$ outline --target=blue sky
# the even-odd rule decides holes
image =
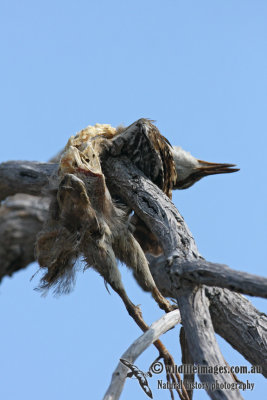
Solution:
[[[129,124],[141,117],[154,118],[162,133],[175,145],[180,145],[198,158],[210,161],[236,163],[242,171],[231,175],[209,177],[187,190],[176,192],[173,200],[192,231],[200,251],[207,260],[225,263],[233,268],[266,276],[266,182],[267,30],[266,26],[267,4],[264,0],[181,1],[177,0],[95,1],[10,1],[1,0],[0,5],[0,21],[1,53],[0,76],[1,138],[0,161],[15,159],[46,161],[65,145],[67,138],[87,125],[96,123]],[[37,268],[35,264],[3,281],[0,288],[1,348],[0,370],[1,374],[0,396],[6,400],[23,399],[101,399],[120,356],[141,333],[128,316],[116,294],[108,294],[100,277],[93,270],[80,274],[74,292],[67,296],[56,298],[50,295],[44,299],[34,289],[38,282],[29,280]],[[126,268],[122,266],[124,283],[131,298],[136,304],[141,304],[146,321],[151,323],[162,315],[148,294],[141,291]],[[256,384],[254,391],[244,393],[244,399],[260,398],[267,389],[266,380],[259,376],[239,378],[248,379]],[[146,398],[135,380],[128,380],[121,398],[127,400]],[[180,364],[178,328],[163,336],[163,340]],[[223,354],[230,365],[248,364],[233,349],[219,338]],[[145,371],[158,353],[151,347],[135,364]],[[155,399],[169,399],[169,392],[156,390],[156,378],[150,383]],[[266,313],[266,302],[260,299],[251,299],[254,305]],[[207,395],[201,390],[194,394],[197,399],[207,399]]]

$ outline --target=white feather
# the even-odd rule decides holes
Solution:
[[[174,146],[173,149],[173,156],[176,168],[177,174],[179,180],[183,180],[187,178],[192,172],[194,170],[198,167],[198,160],[194,157],[188,152],[184,150],[180,147]]]

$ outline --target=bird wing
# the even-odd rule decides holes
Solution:
[[[110,151],[112,155],[125,155],[153,182],[158,186],[159,186],[170,198],[173,184],[176,180],[176,171],[172,153],[172,149],[170,144],[166,138],[162,135],[160,133],[156,126],[150,120],[142,118],[133,123],[113,139],[112,140],[113,145]]]

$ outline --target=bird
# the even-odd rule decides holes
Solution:
[[[174,146],[162,135],[152,120],[142,118],[127,127],[120,126],[115,128],[108,124],[96,124],[85,128],[69,139],[61,155],[59,166],[57,187],[52,196],[49,218],[38,238],[36,248],[38,259],[41,267],[49,266],[48,271],[43,280],[43,288],[56,286],[58,291],[68,292],[70,284],[73,280],[73,265],[80,254],[87,253],[87,263],[92,265],[104,276],[107,272],[101,269],[100,254],[105,258],[106,264],[110,264],[110,269],[116,276],[116,257],[128,264],[134,271],[139,270],[140,280],[146,282],[145,286],[150,290],[160,305],[166,308],[163,300],[157,292],[145,258],[141,252],[157,255],[162,254],[162,249],[157,239],[136,214],[130,217],[130,222],[127,226],[126,220],[131,210],[121,207],[121,203],[114,203],[106,184],[101,165],[102,160],[109,155],[114,157],[125,156],[138,168],[170,198],[174,189],[187,189],[205,176],[224,173],[230,173],[238,171],[233,164],[207,162],[196,158],[180,147]],[[87,242],[92,244],[92,253],[95,249],[95,256],[90,258],[83,244],[83,236],[89,237]],[[133,236],[127,227],[133,227]],[[107,282],[112,280],[111,275],[108,274]],[[135,255],[129,260],[129,254]],[[55,250],[49,252],[49,247]],[[94,265],[96,258],[98,262]]]
[[[98,124],[85,128],[69,139],[61,155],[57,172],[51,179],[50,202],[48,217],[37,237],[35,249],[36,258],[43,273],[38,289],[45,293],[52,287],[56,294],[68,293],[74,285],[78,259],[82,257],[85,263],[84,269],[92,268],[102,276],[104,280],[122,299],[129,314],[144,332],[149,328],[143,319],[140,308],[132,303],[128,296],[123,284],[117,263],[118,259],[133,270],[136,280],[143,289],[149,291],[161,309],[168,313],[175,308],[158,290],[150,271],[148,261],[144,253],[160,251],[160,245],[155,237],[155,245],[150,240],[152,233],[136,215],[131,216],[131,210],[112,198],[102,168],[103,159],[108,156],[125,156],[171,199],[173,189],[186,189],[206,175],[235,171],[232,164],[214,164],[195,159],[188,153],[179,148],[172,147],[170,143],[159,131],[152,121],[142,118],[127,127],[114,128],[107,124]],[[158,339],[154,343],[166,365],[172,357]],[[144,375],[135,375],[146,392],[152,398]],[[129,217],[131,222],[135,218],[135,231],[130,230]],[[138,237],[140,227],[149,234]],[[138,371],[132,369],[133,373]]]
[[[180,147],[171,145],[167,138],[160,133],[159,129],[155,126],[154,121],[145,118],[141,118],[126,128],[120,126],[117,130],[110,127],[107,134],[107,126],[103,124],[103,130],[100,124],[96,127],[106,139],[101,142],[103,146],[100,151],[100,158],[104,158],[108,155],[116,157],[121,156],[125,156],[168,196],[172,200],[172,190],[183,190],[192,186],[202,178],[211,175],[236,172],[240,169],[234,168],[236,164],[208,162],[198,159]],[[145,253],[150,253],[154,255],[160,255],[162,252],[162,247],[155,236],[138,216],[134,213],[130,220],[134,230],[134,235]],[[88,130],[92,130],[91,126]]]
[[[128,228],[127,215],[124,210],[116,206],[112,199],[105,182],[98,154],[96,150],[98,144],[86,140],[81,142],[76,137],[71,137],[68,142],[61,157],[57,174],[51,193],[51,199],[48,218],[37,238],[35,250],[40,267],[44,272],[39,288],[45,292],[50,288],[54,288],[55,294],[68,293],[72,288],[75,280],[76,266],[76,260],[82,256],[86,264],[85,269],[91,267],[97,271],[104,279],[120,296],[124,302],[129,313],[138,317],[135,307],[128,297],[123,285],[117,263],[117,259],[123,262],[137,274],[139,279],[163,310],[169,311],[173,308],[158,290],[151,274],[147,260],[139,244]]]
[[[178,189],[187,189],[204,177],[211,175],[236,172],[240,169],[234,168],[236,164],[224,163],[217,163],[204,161],[197,158],[178,146],[172,146],[167,138],[161,134],[159,130],[153,122],[155,121],[145,118],[141,118],[136,121],[127,127],[120,126],[115,128],[108,124],[97,124],[90,126],[78,132],[74,138],[76,145],[79,146],[86,141],[90,141],[101,159],[111,155],[115,157],[120,156],[125,156],[138,168],[170,198],[172,197],[172,191]]]
[[[171,145],[167,138],[165,138],[154,124],[152,120],[141,118],[123,130],[120,126],[120,132],[112,139],[113,145],[111,148],[111,154],[116,155],[124,154],[154,183],[161,188],[166,195],[170,198],[172,197],[172,190],[179,189],[186,189],[193,185],[202,178],[206,176],[225,173],[232,173],[240,170],[235,168],[235,164],[207,162],[196,158],[180,147]]]
[[[119,156],[124,155],[138,168],[170,198],[172,197],[172,190],[177,178],[176,169],[173,154],[173,150],[171,145],[167,138],[163,136],[155,125],[152,120],[142,118],[125,128],[119,126],[119,132],[109,143],[110,149],[109,153],[113,156]]]

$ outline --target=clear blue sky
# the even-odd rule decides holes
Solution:
[[[233,268],[261,275],[266,275],[266,174],[267,4],[265,0],[205,0],[201,1],[159,0],[114,1],[58,0],[35,1],[1,0],[0,5],[0,27],[1,47],[0,80],[1,138],[0,161],[17,159],[46,161],[65,145],[68,137],[87,125],[96,123],[129,124],[142,116],[155,119],[160,130],[174,145],[180,145],[197,157],[208,161],[237,163],[242,171],[231,175],[209,177],[187,190],[175,192],[174,201],[193,233],[201,253],[209,260],[225,263]],[[0,397],[6,400],[102,399],[120,355],[141,334],[128,315],[115,293],[109,295],[101,278],[92,270],[80,275],[75,290],[68,296],[54,299],[51,295],[44,299],[33,289],[39,281],[29,279],[38,267],[34,264],[4,281],[0,287],[1,350],[0,369]],[[132,301],[141,305],[147,322],[151,323],[162,314],[150,297],[139,289],[128,271],[122,275]],[[267,389],[266,380],[259,376],[239,376],[256,383],[255,391],[243,393],[245,399],[262,398]],[[147,399],[135,380],[128,380],[121,399]],[[231,366],[247,364],[232,348],[219,339],[225,358]],[[178,365],[180,360],[177,328],[166,334],[163,340],[174,354]],[[135,363],[145,371],[158,354],[152,347]],[[155,390],[156,378],[150,380],[155,399],[169,399],[169,393]],[[251,299],[259,309],[266,312],[266,301]],[[194,394],[197,400],[208,398],[202,390]]]

